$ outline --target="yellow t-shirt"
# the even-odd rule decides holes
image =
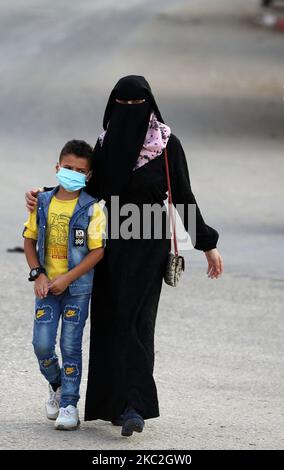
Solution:
[[[69,223],[78,200],[78,197],[71,200],[60,200],[53,196],[50,203],[48,211],[47,230],[45,244],[45,268],[49,279],[52,279],[59,275],[66,273],[68,270],[68,260],[67,256],[68,250],[68,243]],[[104,246],[106,219],[102,208],[98,202],[91,206],[92,213],[87,232],[87,245],[89,250],[91,250]],[[27,222],[25,222],[25,229],[23,235],[26,238],[37,240],[38,235],[37,218],[37,208],[29,215]]]

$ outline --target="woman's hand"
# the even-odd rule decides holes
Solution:
[[[67,274],[63,274],[53,279],[50,284],[49,289],[53,295],[58,295],[62,293],[66,290],[70,283],[70,282],[69,278]]]
[[[25,194],[26,204],[26,206],[29,212],[33,212],[34,209],[37,203],[37,197],[38,193],[43,191],[43,189],[42,188],[38,188],[36,189],[27,191]]]
[[[47,296],[49,289],[50,280],[48,278],[45,274],[41,273],[38,277],[34,282],[35,282],[34,286],[34,290],[36,297],[43,299],[44,298]]]
[[[222,258],[217,249],[216,248],[205,252],[206,257],[208,262],[208,265],[207,274],[210,279],[216,278],[216,279],[221,276],[224,270],[224,267]]]

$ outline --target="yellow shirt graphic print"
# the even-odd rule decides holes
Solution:
[[[63,259],[67,259],[67,247],[68,233],[68,229],[70,218],[67,213],[56,214],[56,213],[49,214],[50,224],[47,229],[47,236],[49,240],[49,249],[51,258]]]
[[[68,243],[69,223],[72,216],[78,200],[78,197],[69,201],[63,201],[58,199],[54,196],[51,201],[48,212],[47,228],[45,244],[46,248],[45,253],[45,266],[49,278],[52,279],[55,277],[68,271],[68,260],[67,256],[68,252]]]

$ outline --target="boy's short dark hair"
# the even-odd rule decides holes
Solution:
[[[63,157],[70,154],[73,154],[78,157],[88,159],[90,164],[92,159],[93,151],[92,147],[86,142],[83,140],[76,140],[74,139],[67,142],[62,149],[60,153],[59,160],[60,163]]]

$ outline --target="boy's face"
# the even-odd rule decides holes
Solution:
[[[60,167],[75,171],[86,175],[88,181],[90,177],[92,172],[90,170],[90,164],[88,159],[86,158],[79,157],[73,154],[68,154],[64,156],[61,159],[60,163],[57,163],[56,168],[56,172],[58,172],[60,168]]]

